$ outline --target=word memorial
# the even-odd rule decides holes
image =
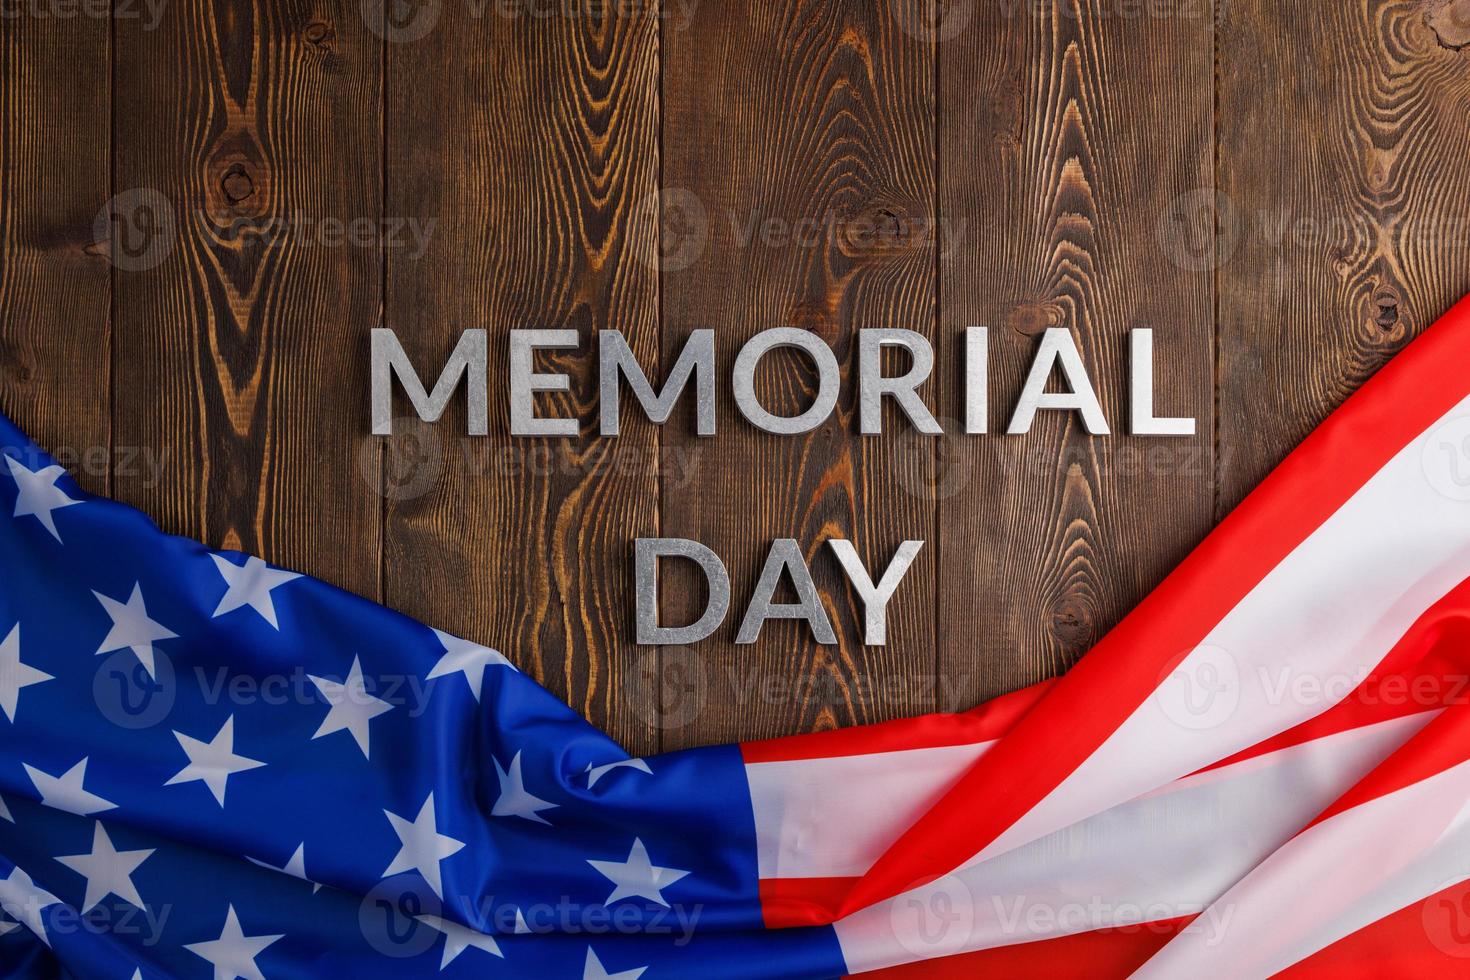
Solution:
[[[773,435],[791,437],[823,426],[837,406],[843,376],[836,354],[818,334],[800,328],[775,328],[756,333],[737,351],[730,375],[734,404],[748,424]],[[689,644],[709,637],[724,621],[731,603],[729,575],[721,559],[705,545],[682,538],[649,538],[635,541],[636,638],[641,644]],[[620,331],[603,330],[598,335],[598,436],[617,437],[620,432],[620,398],[629,389],[652,424],[663,425],[692,385],[696,433],[707,437],[716,435],[716,343],[713,329],[693,330],[659,389],[655,389]],[[425,385],[392,329],[372,331],[371,400],[373,435],[392,435],[395,377],[419,419],[438,422],[463,382],[466,392],[469,435],[489,435],[488,334],[482,329],[466,330],[431,388]],[[884,401],[889,398],[917,432],[936,437],[944,432],[918,393],[934,370],[934,349],[923,335],[907,329],[862,329],[856,335],[858,429],[863,436],[881,436]],[[1070,330],[1050,327],[1042,335],[1004,432],[1012,436],[1028,433],[1039,410],[1074,412],[1089,435],[1110,435],[1109,425]],[[536,394],[571,390],[569,374],[536,369],[536,351],[575,350],[582,343],[576,329],[526,329],[508,331],[509,434],[519,437],[568,438],[583,434],[578,418],[538,415]],[[819,644],[836,644],[836,637],[798,543],[790,538],[774,541],[736,637],[736,644],[754,644],[768,618],[803,619]],[[884,645],[887,604],[922,548],[922,540],[905,540],[876,584],[850,541],[834,539],[827,541],[865,610],[864,643]],[[1194,418],[1156,416],[1153,387],[1153,331],[1137,328],[1130,333],[1129,432],[1141,436],[1191,436],[1196,430]],[[782,348],[795,349],[812,363],[817,379],[810,405],[797,414],[775,414],[759,401],[756,383],[757,367],[770,352]],[[697,621],[684,626],[661,626],[658,616],[658,567],[667,557],[693,561],[706,580],[709,600]],[[964,330],[964,434],[986,434],[989,428],[988,330],[983,326]],[[884,375],[884,348],[898,348],[909,355],[906,371]],[[772,601],[783,579],[796,591],[796,604]],[[1049,390],[1053,376],[1059,374],[1063,390]]]
[[[732,391],[740,415],[757,428],[776,435],[799,435],[823,426],[837,405],[842,374],[835,353],[816,333],[798,328],[774,328],[755,334],[739,350],[732,369]],[[619,435],[621,382],[625,381],[652,423],[664,424],[692,379],[695,387],[696,430],[701,437],[716,435],[716,360],[714,330],[693,330],[660,391],[655,391],[620,331],[599,331],[598,367],[600,406],[599,435]],[[424,385],[392,329],[372,330],[372,432],[391,436],[393,421],[392,379],[396,376],[420,419],[438,422],[463,378],[467,390],[469,435],[488,435],[488,340],[484,329],[466,330],[430,392]],[[941,435],[941,428],[917,393],[934,368],[934,350],[925,336],[907,329],[864,329],[857,331],[859,428],[863,435],[881,435],[882,401],[890,397],[919,433]],[[1107,435],[1111,432],[1070,330],[1058,327],[1045,329],[1006,430],[1011,435],[1027,434],[1039,409],[1077,412],[1088,434]],[[534,403],[535,393],[570,390],[568,374],[535,371],[536,350],[570,350],[580,346],[579,332],[568,329],[509,330],[510,433],[522,437],[575,437],[581,433],[578,419],[538,417]],[[817,391],[809,408],[793,417],[769,413],[757,398],[755,378],[760,360],[777,348],[794,348],[809,357],[817,371]],[[1130,330],[1130,433],[1147,436],[1187,436],[1195,433],[1195,419],[1154,416],[1152,329]],[[965,433],[984,434],[988,431],[988,329],[973,326],[965,330]],[[883,376],[881,368],[883,347],[902,348],[912,361],[903,375]],[[1059,370],[1069,390],[1047,391],[1052,374]]]

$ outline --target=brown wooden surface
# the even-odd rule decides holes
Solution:
[[[931,540],[891,604],[887,646],[863,646],[860,604],[825,541],[833,537],[854,540],[871,570],[884,568],[903,539],[932,539],[934,514],[928,491],[932,453],[913,451],[894,412],[885,419],[893,434],[879,438],[856,435],[856,329],[899,325],[933,337],[934,250],[926,229],[934,212],[934,49],[911,35],[879,4],[855,0],[814,4],[705,4],[687,30],[665,30],[665,189],[698,200],[703,217],[689,264],[671,262],[663,277],[664,345],[671,358],[693,328],[716,330],[718,363],[728,368],[746,339],[764,329],[787,325],[815,331],[834,349],[845,380],[837,409],[825,425],[803,436],[779,437],[758,431],[739,417],[728,385],[722,386],[720,433],[700,440],[686,423],[666,434],[670,445],[699,455],[693,484],[663,497],[664,533],[699,540],[723,556],[736,598],[728,622],[710,641],[671,654],[702,683],[703,710],[668,715],[668,737],[674,744],[737,740],[751,731],[797,731],[933,710],[923,684],[933,676],[935,554]],[[753,647],[732,642],[772,540],[796,538],[821,589],[839,644],[820,646],[803,621],[769,621]],[[783,350],[763,364],[756,388],[768,410],[784,416],[803,412],[815,394],[816,372],[803,355]],[[673,622],[691,622],[699,611],[673,594],[668,610]],[[874,686],[894,685],[897,705]],[[663,223],[677,231],[680,214],[671,212]],[[665,254],[684,260],[671,242]]]
[[[169,530],[263,554],[497,647],[636,751],[779,734],[958,707],[1063,670],[1124,613],[1315,423],[1470,286],[1470,1],[1062,0],[703,3],[535,19],[492,4],[364,5],[344,0],[165,4],[162,17],[0,18],[0,410],[75,464],[84,485],[142,506]],[[1199,419],[1195,439],[1091,438],[1044,412],[1030,436],[914,438],[892,411],[882,439],[858,438],[851,384],[829,425],[798,439],[757,435],[722,394],[717,438],[696,439],[687,405],[659,430],[626,405],[619,440],[594,438],[593,332],[620,328],[644,364],[669,366],[691,329],[716,329],[723,374],[745,336],[781,324],[815,329],[833,344],[850,382],[859,327],[906,326],[935,338],[941,365],[925,396],[940,417],[959,420],[960,330],[991,327],[991,430],[1003,429],[1039,330],[1056,324],[1074,331],[1116,432],[1125,428],[1127,329],[1156,329],[1160,409]],[[390,324],[427,371],[468,326],[491,330],[492,437],[465,440],[462,406],[385,444],[367,436],[367,332]],[[736,602],[724,629],[690,650],[645,650],[632,643],[631,539],[653,533],[703,539],[730,563]],[[510,440],[503,394],[506,330],[575,327],[583,348],[545,359],[574,375],[572,394],[542,399],[542,411],[581,419],[579,440]],[[790,623],[770,623],[755,647],[732,640],[771,538],[802,542],[842,642],[824,649]],[[887,647],[860,644],[856,604],[823,542],[852,537],[871,567],[884,565],[905,537],[927,542],[892,607]],[[814,378],[799,359],[772,357],[759,387],[773,409],[804,405]],[[323,240],[323,219],[397,231],[356,242]],[[686,616],[694,603],[668,588],[665,611]],[[790,237],[803,218],[818,222],[816,240]],[[411,219],[428,235],[422,251],[402,227]],[[171,235],[162,254],[145,249],[148,233]]]
[[[110,77],[109,25],[105,22],[32,21],[0,17],[0,245],[0,407],[61,459],[81,461],[71,469],[87,490],[108,492],[111,469],[110,270],[105,247],[94,240],[94,220],[110,194]]]
[[[944,45],[941,63],[941,212],[964,236],[946,244],[941,283],[941,336],[952,359],[962,358],[962,330],[969,325],[990,326],[992,432],[1004,431],[1040,334],[1050,326],[1072,330],[1114,435],[1089,437],[1076,416],[1044,411],[1026,437],[949,437],[948,490],[940,501],[944,587],[969,601],[941,603],[939,657],[957,708],[1064,670],[1168,572],[1210,526],[1212,483],[1213,290],[1209,262],[1176,250],[1171,228],[1181,199],[1212,185],[1212,26],[1208,4],[1178,4],[1169,17],[1121,14],[1132,6],[1061,2],[1036,15],[1028,4],[979,4],[969,28]],[[1160,414],[1194,416],[1194,438],[1127,437],[1129,329],[1155,330],[1155,392]],[[946,404],[952,417],[963,418],[957,398]]]
[[[618,440],[596,438],[595,331],[620,328],[642,363],[654,365],[658,356],[656,215],[642,203],[656,194],[658,162],[658,21],[648,17],[619,19],[500,17],[488,6],[485,16],[451,23],[443,21],[419,40],[387,32],[386,186],[388,214],[438,219],[429,249],[416,260],[399,250],[389,251],[385,318],[425,373],[436,372],[467,326],[489,330],[493,390],[490,438],[466,439],[463,401],[436,427],[411,426],[439,458],[439,477],[420,490],[407,474],[403,494],[390,494],[385,531],[387,602],[441,628],[494,645],[621,741],[646,747],[657,744],[655,693],[634,672],[639,658],[631,639],[633,538],[657,534],[656,429],[630,414]],[[511,439],[504,385],[508,330],[519,327],[576,328],[584,341],[580,350],[546,357],[543,367],[573,374],[572,392],[538,399],[539,414],[578,417],[586,436],[573,440]],[[345,412],[361,426],[365,390]]]
[[[378,312],[381,276],[377,248],[322,245],[320,221],[377,218],[380,210],[379,49],[347,0],[321,10],[304,1],[258,6],[244,0],[169,5],[155,28],[133,19],[116,22],[114,185],[121,194],[158,193],[172,203],[173,242],[156,266],[135,269],[114,236],[113,422],[115,443],[153,448],[165,463],[160,479],[142,470],[114,478],[114,495],[145,510],[170,531],[262,555],[373,597],[378,591],[379,498],[359,472],[360,455],[376,451],[351,407],[369,382],[358,344]]]

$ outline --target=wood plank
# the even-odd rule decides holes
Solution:
[[[111,458],[109,403],[109,268],[105,249],[94,245],[96,217],[109,196],[110,81],[109,22],[104,18],[57,19],[21,15],[0,18],[0,410],[68,467],[88,491],[106,492]]]
[[[964,235],[946,243],[941,284],[943,336],[954,358],[965,326],[990,326],[991,432],[1005,429],[1041,332],[1052,325],[1072,331],[1115,435],[1089,438],[1074,415],[1043,411],[1029,435],[955,439],[947,479],[966,488],[940,501],[945,601],[940,602],[940,661],[960,707],[1061,672],[1142,598],[1209,529],[1212,504],[1212,273],[1188,235],[1193,202],[1212,187],[1212,24],[1209,4],[1123,5],[1110,0],[1047,0],[1038,4],[976,4],[972,23],[940,42],[941,216]],[[1142,327],[1156,330],[1155,384],[1161,414],[1194,416],[1198,425],[1193,438],[1127,437],[1128,330]],[[962,417],[954,385],[945,399],[948,415]]]
[[[1313,20],[1310,45],[1301,43],[1301,23],[1286,10],[1264,0],[1239,0],[1221,26],[1220,185],[1231,206],[1221,222],[1232,251],[1220,268],[1220,369],[1221,511],[1237,503],[1294,445],[1386,361],[1470,289],[1470,133],[1465,112],[1470,83],[1464,46],[1470,39],[1470,2],[1386,0],[1325,6]]]
[[[814,330],[836,351],[845,384],[836,411],[824,426],[803,436],[775,436],[758,431],[737,414],[728,385],[722,384],[719,436],[702,445],[686,418],[669,423],[667,451],[692,453],[699,465],[692,485],[664,490],[664,534],[702,540],[728,564],[736,602],[718,634],[691,649],[664,651],[664,669],[679,671],[678,706],[666,718],[665,747],[785,734],[922,713],[934,705],[934,516],[931,443],[905,438],[896,412],[887,416],[888,435],[875,439],[857,435],[855,390],[858,328],[906,327],[932,337],[934,324],[934,206],[933,51],[908,31],[892,2],[797,2],[774,4],[702,4],[685,30],[666,26],[663,329],[666,365],[693,328],[713,327],[722,377],[749,336],[770,327],[791,326]],[[817,644],[803,621],[770,621],[753,647],[732,641],[770,545],[777,538],[794,538],[806,554],[839,642],[831,648]],[[887,646],[863,645],[861,607],[825,543],[832,538],[851,538],[870,569],[883,569],[905,538],[929,542],[890,604]],[[807,361],[783,350],[763,363],[757,388],[768,411],[795,416],[809,405],[817,380]],[[696,618],[700,592],[677,587],[665,593],[666,616],[676,623]]]
[[[372,482],[360,473],[359,456],[376,453],[367,433],[367,334],[379,306],[380,256],[374,236],[345,244],[326,222],[365,222],[374,228],[381,214],[379,135],[380,46],[349,0],[293,0],[264,6],[242,0],[168,5],[154,30],[137,21],[118,21],[116,42],[116,185],[124,195],[155,204],[163,247],[116,260],[116,430],[118,442],[159,447],[178,463],[158,485],[119,475],[116,495],[158,519],[166,530],[254,553],[372,597],[378,594],[379,503]]]
[[[386,317],[422,373],[437,372],[465,328],[486,328],[491,335],[491,437],[467,439],[463,399],[424,435],[439,476],[390,503],[386,533],[388,602],[445,629],[494,646],[635,752],[657,745],[651,703],[643,685],[622,683],[640,664],[632,643],[632,539],[657,532],[656,433],[629,414],[619,440],[596,436],[595,331],[621,329],[643,364],[658,363],[654,216],[641,206],[656,189],[658,20],[636,5],[607,4],[599,17],[580,5],[569,16],[541,17],[447,4],[434,25],[409,24],[388,47],[388,211],[438,222],[423,255],[389,254]],[[584,435],[574,439],[511,439],[504,381],[509,329],[576,328],[582,348],[546,360],[573,376],[571,392],[538,400],[540,414],[578,418]]]

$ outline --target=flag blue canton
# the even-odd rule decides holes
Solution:
[[[738,747],[714,747],[635,760],[498,654],[313,579],[162,533],[140,512],[89,495],[9,422],[0,417],[0,910],[0,977],[159,978],[568,977],[592,980],[674,977],[825,977],[844,972],[832,929],[763,930],[751,801]]]

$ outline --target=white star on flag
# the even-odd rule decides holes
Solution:
[[[27,764],[23,767],[37,791],[41,794],[41,804],[83,817],[116,808],[116,804],[83,789],[88,758],[83,758],[80,762],[57,778]]]
[[[271,593],[274,589],[303,576],[299,574],[271,567],[258,557],[249,556],[243,567],[218,554],[210,555],[227,585],[227,590],[211,617],[216,618],[246,606],[253,609],[279,632],[280,628]]]
[[[107,895],[112,894],[140,909],[147,907],[130,877],[140,865],[154,853],[153,849],[122,851],[116,849],[102,824],[98,822],[95,827],[91,854],[57,857],[57,861],[86,878],[86,889],[84,901],[80,911],[84,914],[96,907]]]
[[[525,919],[522,910],[517,907],[515,917],[514,933],[518,935],[529,934],[531,930]]]
[[[355,656],[346,682],[338,682],[311,675],[307,675],[330,706],[328,714],[315,734],[313,740],[344,730],[349,732],[366,758],[370,758],[369,724],[372,719],[392,709],[394,705],[367,694],[359,658]]]
[[[4,801],[3,797],[0,797],[0,818],[13,824],[15,821]]]
[[[224,806],[227,784],[229,776],[264,766],[265,763],[234,754],[234,728],[232,715],[226,721],[214,738],[207,743],[175,731],[173,733],[190,760],[186,767],[166,782],[165,786],[197,781],[204,782],[220,806]]]
[[[461,850],[464,843],[437,832],[434,796],[431,792],[414,820],[410,821],[388,811],[384,811],[401,843],[401,849],[383,874],[384,878],[407,871],[416,870],[439,898],[443,899],[440,862]]]
[[[598,766],[588,765],[585,771],[588,777],[588,789],[593,788],[603,775],[619,768],[629,768],[651,775],[652,771],[647,762],[642,759],[628,759]]]
[[[479,949],[503,959],[503,954],[494,938],[476,931],[454,922],[432,915],[418,915],[416,919],[442,933],[445,939],[440,968],[441,972],[463,952],[470,948]]]
[[[583,980],[638,980],[648,967],[641,967],[615,973],[609,973],[591,947],[589,945],[584,966]]]
[[[247,856],[247,860],[258,867],[282,873],[313,885],[313,894],[318,893],[323,886],[308,877],[304,866],[304,843],[301,843],[284,866],[276,866]]]
[[[493,816],[504,817],[514,816],[549,825],[549,821],[539,815],[539,811],[558,807],[529,793],[525,788],[522,771],[522,753],[518,752],[513,758],[508,770],[502,768],[498,760],[492,757],[500,785],[500,794],[491,811]]]
[[[0,910],[23,923],[47,946],[51,945],[46,931],[42,912],[50,906],[61,904],[58,898],[36,885],[28,874],[16,866],[7,878],[0,880]]]
[[[97,598],[113,621],[112,627],[96,652],[98,655],[129,647],[151,676],[155,676],[153,644],[158,641],[178,637],[175,633],[150,618],[147,612],[140,584],[137,583],[125,604],[93,590],[93,595]]]
[[[0,919],[0,936],[3,936],[22,928],[19,922]]]
[[[640,897],[666,907],[670,905],[660,892],[688,875],[688,871],[660,867],[652,865],[649,855],[641,839],[635,838],[628,859],[624,862],[589,860],[589,864],[615,884],[615,888],[603,904],[610,905],[621,899],[633,897]]]
[[[17,623],[4,640],[0,642],[0,709],[9,721],[14,722],[20,691],[27,687],[54,679],[52,676],[20,662],[20,624]]]
[[[71,498],[54,483],[67,471],[59,465],[52,465],[33,472],[13,457],[6,455],[5,460],[19,491],[13,517],[34,516],[59,543],[62,539],[55,524],[53,511],[84,502]]]
[[[456,673],[463,674],[476,700],[481,698],[484,673],[487,666],[496,665],[516,669],[512,663],[501,653],[436,629],[434,633],[446,651],[425,678],[430,680]]]
[[[254,961],[266,948],[285,937],[281,935],[245,936],[234,909],[230,904],[226,920],[220,939],[185,945],[184,948],[211,963],[214,968],[214,980],[266,980]]]

